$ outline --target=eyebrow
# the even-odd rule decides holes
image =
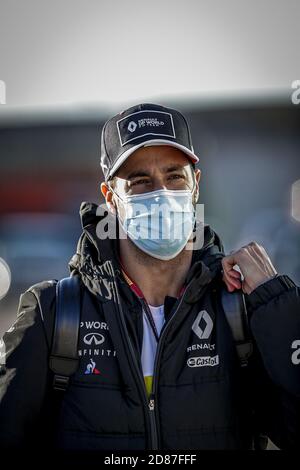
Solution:
[[[129,180],[133,179],[137,177],[145,177],[145,176],[149,177],[151,176],[150,173],[144,170],[136,170],[127,175],[127,179]],[[179,164],[174,164],[170,165],[163,167],[163,172],[168,173],[174,171],[183,170],[184,168],[184,166]]]
[[[137,170],[139,171],[134,171],[129,174],[126,179],[130,180],[134,178],[139,177],[150,176],[150,174],[145,171],[141,170]]]
[[[180,170],[184,170],[184,166],[185,166],[187,165],[176,164],[172,164],[174,165],[170,165],[163,168],[164,171],[167,172],[175,171]]]

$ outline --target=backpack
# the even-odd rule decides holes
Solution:
[[[53,384],[54,390],[58,390],[65,391],[68,386],[70,378],[77,370],[79,365],[78,348],[78,341],[80,325],[81,309],[81,282],[79,276],[71,276],[58,281],[56,287],[56,311],[54,329],[49,362],[49,366],[54,375]]]

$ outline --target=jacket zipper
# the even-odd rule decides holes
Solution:
[[[154,413],[154,403],[151,398],[151,395],[148,400],[148,398],[145,385],[144,378],[138,363],[129,335],[123,335],[125,336],[129,351],[134,365],[135,371],[135,375],[137,379],[137,383],[141,385],[141,387],[138,386],[142,392],[142,397],[147,410],[146,413],[149,419],[150,439],[151,445],[150,450],[158,450],[158,445],[157,430]],[[124,314],[120,300],[117,284],[115,281],[114,284],[117,302],[117,307],[122,325],[124,331],[126,332],[127,329]],[[114,278],[115,278],[115,273],[111,263],[111,267]]]
[[[153,377],[152,386],[149,403],[149,407],[153,415],[153,419],[154,419],[157,437],[157,443],[159,444],[160,440],[159,431],[159,420],[157,402],[157,393],[158,374],[162,348],[164,337],[166,336],[166,332],[168,331],[173,320],[181,306],[183,302],[184,292],[176,309],[161,332],[157,346],[154,364]],[[185,290],[187,290],[188,285]],[[150,407],[151,402],[151,409]]]
[[[149,409],[151,426],[153,434],[151,441],[152,443],[152,449],[155,450],[159,450],[159,430],[158,419],[156,411],[156,398],[154,393],[153,392],[153,382],[152,380],[152,385],[150,394],[148,400],[148,407]],[[147,303],[144,299],[139,299],[138,297],[138,299],[142,305],[148,312],[151,316],[151,312]],[[157,346],[159,342],[159,336],[157,339],[156,335],[153,330],[153,332],[155,337],[157,341]],[[153,372],[153,379],[154,381],[154,370]]]

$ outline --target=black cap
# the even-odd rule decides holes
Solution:
[[[110,179],[123,163],[134,151],[143,146],[160,145],[169,145],[179,149],[183,152],[195,163],[199,161],[198,157],[194,154],[189,127],[185,118],[179,111],[156,104],[139,104],[121,112],[110,119],[103,126],[101,138],[101,166],[106,181]]]

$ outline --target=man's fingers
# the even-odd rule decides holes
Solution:
[[[237,264],[237,260],[236,253],[232,253],[222,259],[223,275],[223,279],[225,282],[230,293],[236,289],[241,289],[242,286],[241,281],[241,274],[233,268]]]
[[[228,280],[236,289],[240,289],[241,287],[241,278],[240,273],[234,270],[228,271],[230,272],[225,273],[225,275]]]
[[[223,271],[226,272],[230,271],[236,263],[235,253],[231,255],[225,256],[222,260]]]
[[[228,272],[232,270],[235,265],[240,265],[241,261],[245,262],[245,254],[246,253],[241,250],[238,251],[222,258],[222,264],[223,270],[224,272]]]
[[[223,272],[223,279],[227,286],[231,288],[231,291],[235,289],[241,289],[242,284],[241,284],[239,272],[238,275],[238,277],[228,274],[230,273]]]
[[[242,288],[245,293],[249,294],[258,286],[276,274],[276,270],[273,265],[264,248],[255,242],[252,242],[247,245],[242,247],[238,250],[229,254],[222,259],[222,265],[224,276],[224,280],[230,291]],[[235,272],[235,266],[237,266],[240,272],[241,276]]]
[[[241,281],[240,281],[236,279],[237,280],[231,280],[229,281],[231,284],[232,285],[237,289],[241,289],[242,285]]]
[[[241,277],[241,276],[240,272],[239,272],[233,268],[234,269],[232,269],[225,274],[227,274],[232,277],[236,279],[240,279]]]
[[[233,292],[235,289],[236,288],[223,277],[223,280],[226,286],[228,291],[231,292]]]

